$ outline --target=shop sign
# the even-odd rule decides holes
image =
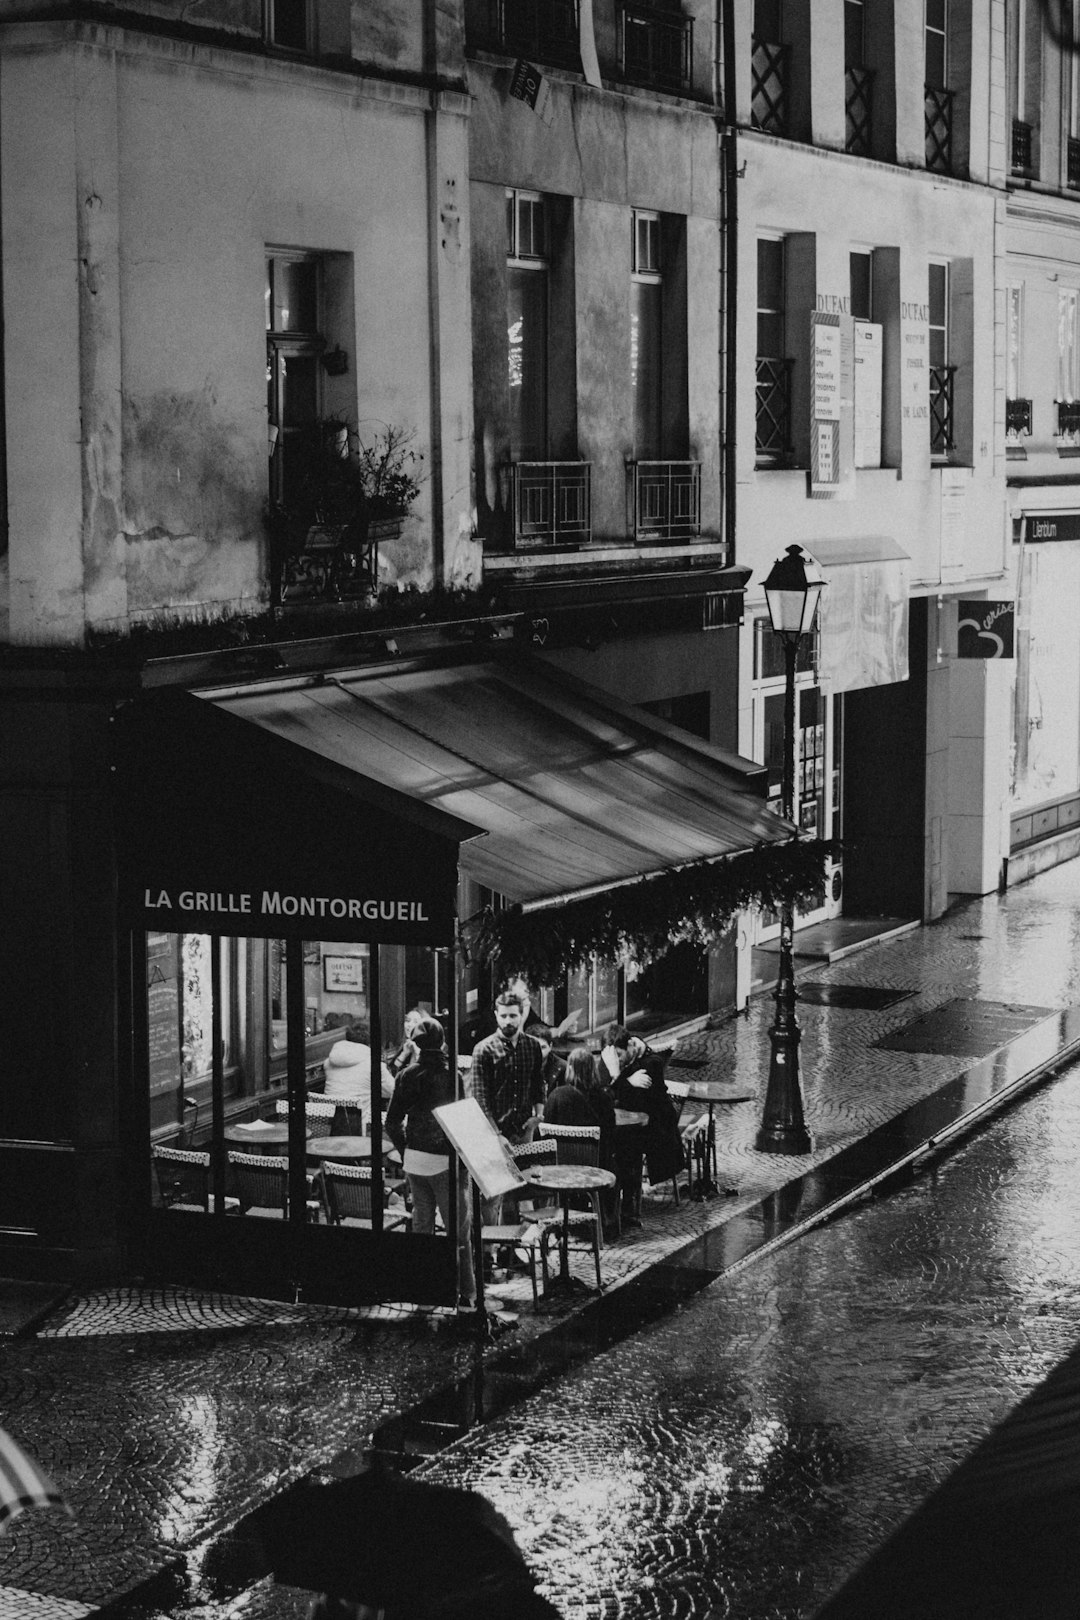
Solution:
[[[349,933],[364,925],[409,929],[430,927],[436,908],[431,901],[414,897],[295,893],[266,888],[241,891],[186,887],[151,882],[143,885],[140,908],[158,930],[220,932],[223,919],[237,925],[235,931],[272,937],[286,929],[294,932],[297,921],[309,918],[324,924],[345,925]]]
[[[1029,513],[1013,522],[1013,540],[1018,543],[1023,539],[1028,543],[1071,541],[1080,539],[1080,511],[1054,514]],[[1022,532],[1022,525],[1026,525],[1026,529]]]
[[[1000,601],[982,600],[959,600],[958,608],[957,658],[964,659],[1014,658],[1015,601],[1011,600]]]

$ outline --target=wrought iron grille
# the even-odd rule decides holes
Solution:
[[[641,461],[628,464],[632,531],[636,539],[673,541],[698,535],[701,528],[701,463],[689,461]]]
[[[1057,432],[1059,436],[1072,438],[1080,435],[1080,401],[1070,401],[1058,400],[1057,405]]]
[[[756,450],[759,456],[771,458],[785,458],[791,451],[791,374],[793,362],[786,358],[771,358],[758,356],[757,360],[756,407]]]
[[[1070,137],[1067,142],[1067,187],[1074,189],[1080,189],[1080,139]]]
[[[489,0],[490,33],[496,47],[515,55],[576,69],[580,67],[578,19],[578,0]]]
[[[693,20],[679,14],[660,10],[639,0],[626,0],[620,11],[620,67],[622,76],[628,80],[675,92],[687,89],[691,81]]]
[[[1021,435],[1030,436],[1032,432],[1032,401],[1028,399],[1006,399],[1006,434],[1016,437]]]
[[[954,93],[947,89],[926,85],[925,90],[926,152],[926,167],[936,172],[951,174],[953,170],[952,150]]]
[[[933,454],[944,455],[954,450],[954,366],[930,367],[929,404],[930,410],[931,450]]]
[[[1032,125],[1015,118],[1012,122],[1011,167],[1013,174],[1029,174],[1032,168]]]
[[[586,462],[521,462],[510,465],[515,544],[520,548],[585,544],[591,537],[591,464]]]
[[[783,135],[787,133],[788,116],[787,99],[789,48],[784,45],[754,39],[752,53],[752,101],[751,110],[753,126],[772,134]]]
[[[872,70],[859,66],[850,66],[846,69],[845,82],[846,131],[846,151],[860,155],[870,155],[872,148],[872,119],[874,74]]]

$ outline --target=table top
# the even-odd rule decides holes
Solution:
[[[289,1138],[288,1123],[276,1123],[268,1121],[253,1121],[228,1127],[224,1130],[223,1135],[226,1141],[238,1146],[248,1145],[259,1146],[267,1144],[278,1145],[287,1145]],[[308,1130],[307,1137],[312,1134]]]
[[[372,1138],[364,1135],[328,1135],[315,1138],[308,1142],[307,1152],[310,1157],[349,1159],[370,1158],[372,1151]],[[394,1144],[384,1136],[381,1146],[382,1153],[394,1152]]]
[[[597,1167],[572,1165],[552,1165],[548,1166],[531,1166],[523,1170],[522,1174],[529,1183],[545,1190],[559,1191],[590,1190],[612,1187],[616,1184],[616,1177],[611,1171]]]
[[[704,1080],[687,1082],[687,1095],[690,1100],[709,1102],[736,1102],[751,1099],[757,1094],[754,1090],[728,1082]]]

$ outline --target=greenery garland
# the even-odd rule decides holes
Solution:
[[[827,858],[839,855],[837,842],[793,838],[782,843],[759,844],[749,851],[721,859],[704,860],[635,881],[583,899],[525,913],[519,905],[497,911],[489,907],[472,918],[463,930],[467,952],[493,971],[498,982],[520,975],[532,984],[549,985],[595,956],[608,960],[630,959],[644,966],[675,943],[691,942],[706,946],[719,939],[737,911],[754,906],[776,910],[782,903],[803,904],[822,886]]]

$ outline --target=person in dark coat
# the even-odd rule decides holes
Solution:
[[[581,1046],[571,1051],[566,1062],[566,1080],[550,1092],[544,1106],[544,1122],[557,1125],[576,1126],[598,1126],[600,1130],[598,1165],[617,1174],[615,1113],[614,1104],[607,1088],[603,1085],[596,1061],[588,1048]],[[601,1213],[605,1239],[619,1236],[618,1188],[601,1191]]]
[[[623,1026],[612,1023],[605,1032],[601,1060],[611,1077],[610,1090],[613,1105],[624,1118],[617,1123],[615,1134],[615,1165],[621,1199],[621,1218],[623,1227],[640,1227],[644,1159],[652,1133],[671,1107],[663,1080],[663,1059],[638,1037],[631,1036]]]
[[[448,1061],[443,1028],[439,1021],[421,1012],[414,1017],[410,1039],[416,1052],[416,1062],[400,1071],[384,1122],[384,1131],[401,1155],[412,1198],[412,1232],[434,1234],[436,1209],[440,1214],[446,1231],[450,1231],[450,1144],[432,1109],[454,1101],[455,1085]],[[470,1238],[468,1178],[463,1169],[458,1170],[458,1286],[464,1301],[476,1297]]]
[[[541,1022],[537,1022],[528,1027],[528,1033],[540,1043],[543,1055],[542,1074],[545,1098],[553,1089],[565,1082],[567,1069],[566,1061],[553,1050],[553,1035],[549,1025]]]

